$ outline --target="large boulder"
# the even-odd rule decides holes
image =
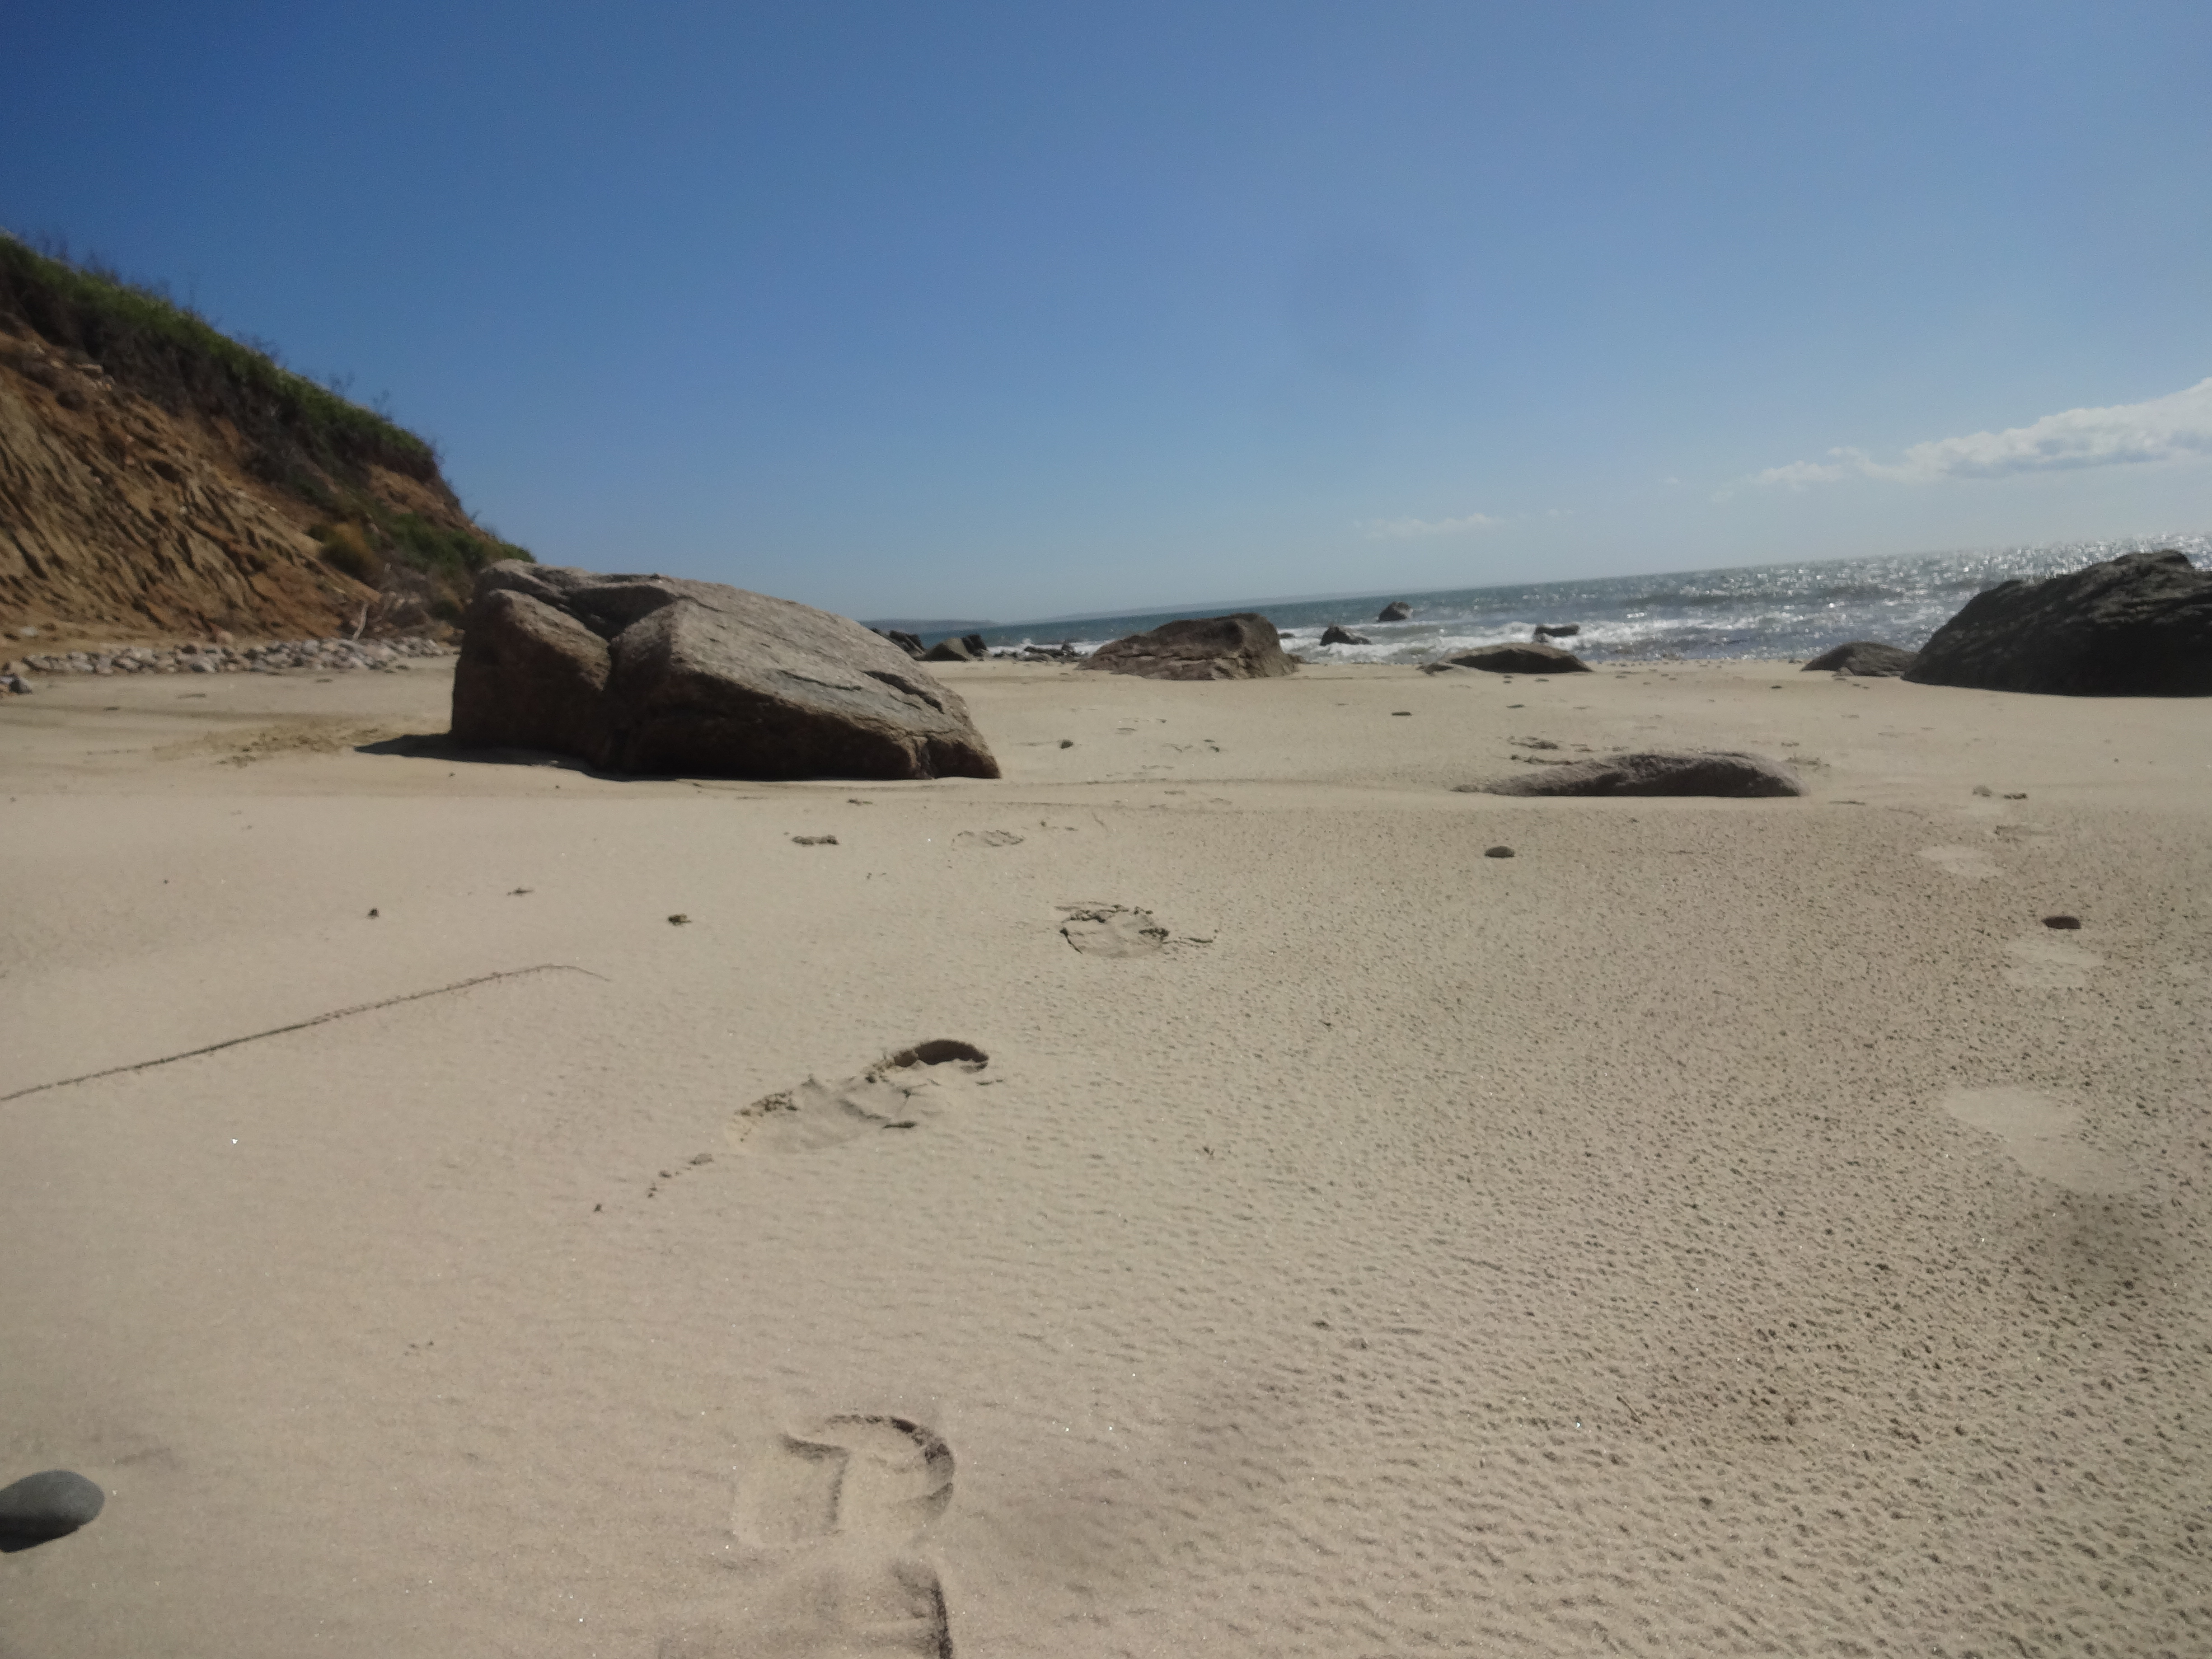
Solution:
[[[1805,663],[1802,672],[1832,672],[1854,677],[1874,678],[1902,676],[1916,664],[1917,653],[1878,641],[1859,641],[1841,644]]]
[[[1559,647],[1534,641],[1480,647],[1424,666],[1427,672],[1457,668],[1504,673],[1542,673],[1588,672],[1588,665],[1571,653]]]
[[[900,647],[846,617],[724,585],[654,575],[611,575],[506,560],[478,575],[453,686],[452,736],[463,745],[529,747],[570,754],[617,772],[774,779],[848,777],[879,780],[1000,775],[998,765],[958,697],[914,663]]]
[[[1412,614],[1412,608],[1407,601],[1392,601],[1381,610],[1376,619],[1378,623],[1395,623],[1408,620]]]
[[[1245,679],[1280,676],[1295,672],[1297,663],[1281,649],[1279,633],[1268,619],[1255,613],[1240,613],[1209,618],[1177,620],[1146,633],[1125,637],[1099,647],[1079,665],[1082,668],[1170,680]]]
[[[1977,595],[1931,637],[1905,678],[1914,683],[2001,690],[2090,696],[2212,696],[2212,574],[2196,569],[2182,552],[2168,550],[2133,554],[2040,581],[2011,580]]]
[[[1692,796],[1734,798],[1798,796],[1808,793],[1804,785],[1790,769],[1763,757],[1735,751],[1646,752],[1620,753],[1593,760],[1544,767],[1481,783],[1456,786],[1458,792],[1521,796]]]

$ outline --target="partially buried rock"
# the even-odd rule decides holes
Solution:
[[[1332,624],[1326,629],[1319,643],[1325,645],[1366,645],[1371,643],[1370,640],[1340,626]]]
[[[96,1484],[71,1470],[54,1469],[29,1475],[0,1489],[0,1538],[15,1543],[36,1542],[64,1536],[95,1519],[104,1505],[105,1493]]]
[[[977,654],[969,647],[963,638],[946,638],[924,653],[921,660],[938,662],[957,662],[975,660]]]
[[[1790,769],[1765,757],[1735,751],[1624,752],[1594,760],[1553,766],[1481,783],[1457,786],[1458,792],[1520,796],[1693,796],[1733,798],[1800,796],[1808,791]]]
[[[909,632],[895,629],[878,629],[881,635],[901,647],[911,658],[919,659],[926,654],[926,648],[918,636]]]
[[[1381,623],[1395,623],[1408,620],[1412,613],[1412,606],[1406,601],[1393,601],[1384,606],[1379,613],[1376,620]]]
[[[1255,613],[1239,613],[1210,618],[1177,620],[1150,631],[1117,640],[1100,647],[1079,665],[1082,668],[1168,680],[1224,680],[1276,677],[1295,672],[1296,662],[1281,650],[1279,633],[1268,619]]]
[[[1481,647],[1425,665],[1425,672],[1441,672],[1454,668],[1476,670],[1500,673],[1545,673],[1588,672],[1588,665],[1567,651],[1542,643],[1533,642],[1522,644],[1506,644]]]
[[[511,746],[556,750],[618,772],[773,779],[848,777],[891,780],[999,775],[999,768],[960,699],[915,664],[897,644],[845,617],[724,585],[653,575],[611,575],[504,560],[479,574],[453,689],[453,738],[465,746]]]
[[[1912,683],[2008,691],[2088,696],[2212,696],[2212,573],[2198,571],[2179,550],[2135,553],[2040,581],[2011,580],[1977,595],[1933,635],[1905,678]]]
[[[1843,643],[1807,662],[1801,672],[1831,672],[1855,677],[1870,678],[1902,676],[1914,665],[1919,653],[1880,641],[1859,641]]]

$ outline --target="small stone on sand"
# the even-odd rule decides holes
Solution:
[[[27,1476],[0,1490],[0,1536],[14,1540],[42,1540],[64,1536],[95,1518],[104,1505],[105,1493],[96,1484],[71,1470],[52,1469]]]

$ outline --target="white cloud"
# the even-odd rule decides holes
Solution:
[[[1372,520],[1360,526],[1366,539],[1422,538],[1467,534],[1493,529],[1505,523],[1504,520],[1476,512],[1462,517],[1428,521],[1413,518]]]
[[[2043,417],[2025,427],[1926,441],[1907,447],[1897,462],[1881,462],[1856,448],[1832,449],[1826,461],[1795,463],[1765,470],[1742,483],[1799,489],[1856,477],[1907,483],[1930,483],[1955,478],[1991,478],[2026,472],[2212,459],[2212,378],[2185,390],[2137,404],[2072,410]]]

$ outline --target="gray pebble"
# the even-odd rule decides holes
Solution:
[[[27,1476],[0,1490],[0,1537],[12,1540],[41,1540],[64,1536],[96,1518],[105,1503],[103,1489],[82,1476],[69,1470],[53,1469]]]

